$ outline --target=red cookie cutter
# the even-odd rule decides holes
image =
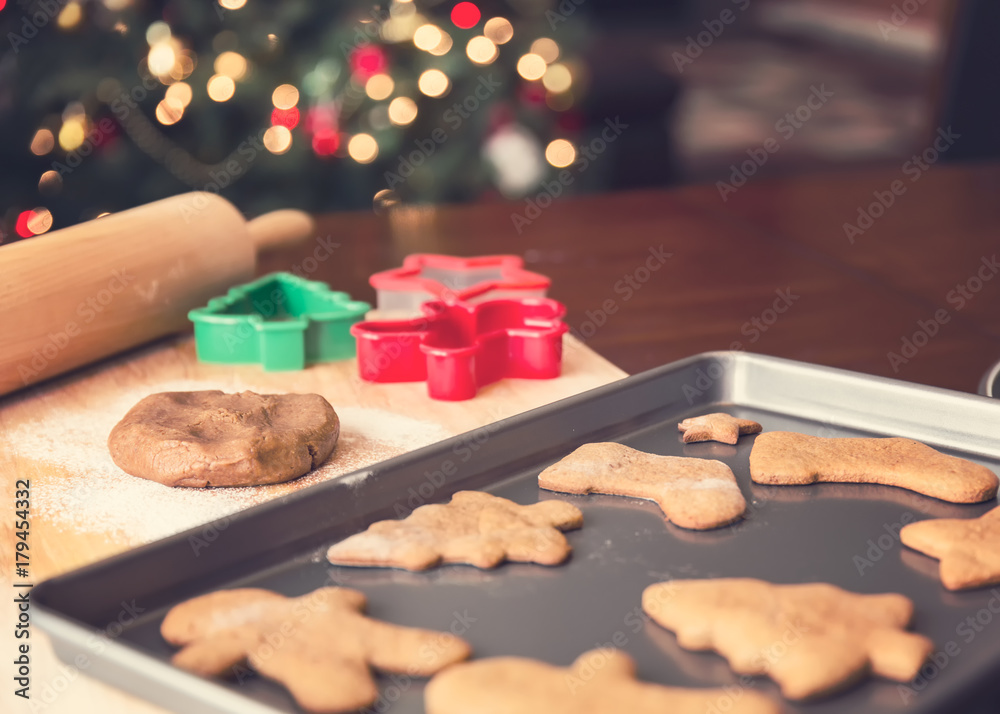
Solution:
[[[543,298],[552,281],[546,276],[523,269],[523,260],[515,255],[499,255],[464,258],[435,254],[412,254],[405,258],[402,267],[373,274],[369,282],[377,292],[377,310],[385,312],[397,311],[416,312],[422,303],[432,300],[477,302],[486,299],[515,298]]]
[[[351,333],[356,338],[359,370],[362,379],[372,382],[400,382],[427,381],[430,396],[435,399],[454,401],[473,398],[480,387],[505,378],[549,379],[561,375],[562,337],[569,327],[561,320],[566,308],[554,299],[536,298],[522,300],[502,299],[471,304],[432,301],[422,304],[423,317],[408,320],[359,322],[352,326]]]

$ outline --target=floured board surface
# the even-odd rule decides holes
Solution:
[[[0,469],[7,493],[14,495],[16,480],[30,481],[29,580],[33,583],[205,523],[207,540],[215,537],[228,516],[255,505],[516,414],[624,377],[623,372],[569,336],[565,337],[563,376],[550,381],[505,380],[484,388],[475,399],[453,403],[430,400],[424,383],[376,385],[359,380],[355,360],[316,365],[299,372],[264,372],[257,366],[223,366],[198,363],[190,337],[165,341],[36,388],[26,390],[0,400]],[[314,392],[323,395],[334,407],[341,419],[341,436],[334,454],[321,468],[295,481],[271,486],[224,489],[174,489],[127,475],[112,463],[105,441],[112,427],[138,400],[154,392],[209,389],[265,393]],[[68,682],[36,627],[32,634],[36,655],[32,688],[38,698],[49,688],[52,702],[46,704],[46,711],[108,711],[110,699],[120,703],[113,711],[158,711],[83,676]],[[1,584],[8,588],[13,571],[13,547],[3,548]],[[13,544],[13,504],[0,529],[4,544]],[[4,640],[14,652],[12,628],[5,628]],[[50,689],[65,683],[65,695]],[[14,698],[5,693],[0,700],[6,704]]]

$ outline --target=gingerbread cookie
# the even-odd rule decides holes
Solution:
[[[449,504],[432,504],[418,507],[406,519],[375,522],[368,529],[332,546],[327,553],[328,560],[335,565],[396,567],[411,570],[423,570],[445,563],[466,563],[483,569],[497,566],[505,560],[553,565],[563,562],[572,550],[562,531],[582,526],[582,513],[572,505],[557,501],[544,501],[526,506],[483,492],[461,491],[455,493]]]
[[[622,651],[613,649],[599,649],[583,653],[570,668],[557,667],[537,660],[515,657],[495,657],[452,666],[434,677],[425,689],[425,707],[427,714],[472,714],[483,711],[492,714],[607,714],[620,712],[632,714],[698,714],[720,710],[733,714],[779,714],[781,707],[760,693],[747,690],[735,698],[725,689],[697,689],[670,687],[637,681],[634,660]]]
[[[775,585],[761,580],[733,578],[706,580],[677,580],[651,585],[643,592],[642,607],[655,622],[676,633],[678,644],[690,650],[714,649],[727,659],[734,672],[746,675],[766,674],[778,683],[783,694],[790,699],[802,699],[826,694],[860,679],[868,671],[903,683],[914,678],[934,646],[928,638],[904,630],[913,615],[913,603],[900,594],[857,595],[828,584]]]
[[[750,469],[753,482],[770,485],[799,485],[823,482],[880,484],[900,487],[943,500],[958,503],[975,503],[995,498],[999,479],[987,468],[961,458],[945,455],[917,441],[903,438],[826,438],[788,432],[769,432],[757,436],[750,455]]]
[[[112,430],[108,439],[108,447],[115,464],[129,474],[171,486],[195,487],[260,485],[285,482],[303,475],[323,463],[331,455],[339,436],[339,419],[331,406],[321,395],[313,394],[260,395],[252,392],[228,394],[216,391],[154,393],[137,403]]]
[[[725,413],[713,413],[705,415],[686,419],[678,424],[678,430],[683,432],[682,441],[688,443],[707,441],[716,441],[727,444],[736,444],[740,436],[760,433],[762,429],[761,424],[751,420],[737,418]]]
[[[995,507],[979,518],[969,519],[932,519],[906,525],[899,531],[902,544],[940,560],[940,580],[948,590],[959,590],[992,585],[1000,583],[1000,507]]]
[[[257,673],[284,684],[301,707],[312,712],[346,712],[374,704],[379,693],[369,668],[415,676],[428,676],[471,655],[470,646],[462,639],[448,633],[399,626],[364,617],[365,595],[353,589],[326,587],[293,599],[263,589],[239,589],[215,592],[189,600],[170,609],[161,626],[161,635],[171,644],[184,647],[172,657],[174,665],[203,676],[219,676],[246,661]]]
[[[746,509],[746,504],[731,470],[722,462],[696,458],[653,455],[611,442],[584,444],[539,474],[539,486],[544,489],[577,494],[593,493],[636,497],[655,501],[671,522],[680,527],[699,530],[715,528],[731,523],[741,518]]]

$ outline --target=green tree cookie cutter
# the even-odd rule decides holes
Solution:
[[[205,307],[193,309],[187,314],[194,325],[196,348],[199,360],[210,363],[233,364],[260,363],[265,371],[294,370],[302,369],[308,364],[349,358],[355,355],[355,339],[350,333],[351,326],[362,319],[370,309],[369,303],[352,300],[348,293],[333,291],[324,282],[307,280],[290,273],[274,273],[231,289],[225,296],[212,298]]]

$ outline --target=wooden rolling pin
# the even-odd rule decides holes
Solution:
[[[187,327],[187,311],[225,293],[233,285],[253,278],[257,251],[309,237],[315,232],[312,218],[298,210],[277,211],[247,222],[234,206],[214,193],[196,192],[176,196],[45,235],[0,247],[0,394],[4,394]]]

